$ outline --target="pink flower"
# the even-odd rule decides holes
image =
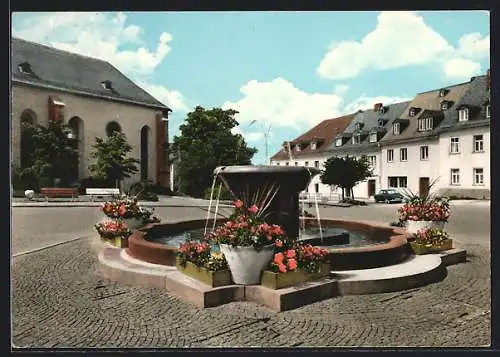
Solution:
[[[234,202],[234,206],[239,209],[240,208],[243,206],[243,202],[241,200],[237,200]]]
[[[283,246],[283,242],[279,239],[278,238],[275,242],[275,246],[279,248]]]
[[[251,206],[248,210],[250,213],[256,213],[258,210],[258,208],[255,204]]]

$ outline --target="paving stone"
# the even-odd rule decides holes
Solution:
[[[188,303],[159,289],[119,285],[102,278],[99,272],[96,254],[92,251],[88,240],[79,240],[70,243],[14,258],[12,265],[12,297],[13,339],[14,345],[28,347],[158,347],[299,347],[344,346],[348,347],[405,346],[487,346],[491,341],[490,253],[488,249],[479,245],[461,246],[469,253],[467,262],[447,267],[447,277],[440,282],[402,292],[335,297],[281,313],[275,313],[253,302],[235,302],[213,308],[199,309]]]

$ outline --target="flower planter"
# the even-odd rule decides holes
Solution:
[[[137,218],[133,217],[134,218],[124,218],[123,220],[127,225],[128,228],[132,230],[135,229],[137,229],[143,226],[143,223],[141,218]]]
[[[236,284],[250,285],[259,284],[263,270],[271,263],[274,253],[274,245],[264,246],[261,250],[257,250],[252,246],[240,246],[234,247],[227,244],[220,244],[220,250],[224,255],[230,269],[233,282]]]
[[[193,263],[189,261],[186,262],[185,266],[181,265],[179,257],[176,260],[176,266],[178,270],[187,275],[211,287],[218,287],[232,284],[231,278],[231,274],[229,270],[211,271],[203,267],[198,267]]]
[[[102,238],[104,241],[118,248],[124,248],[128,247],[128,240],[123,238],[119,236],[118,237],[108,238]]]
[[[415,255],[420,255],[432,253],[435,253],[447,250],[452,249],[453,245],[452,243],[452,239],[446,239],[442,244],[438,245],[434,245],[430,247],[426,247],[425,245],[414,242],[410,242],[411,247]]]
[[[316,280],[323,277],[328,275],[330,271],[330,265],[324,262],[320,267],[319,271],[315,273],[310,273],[306,271],[302,270],[298,270],[290,272],[282,273],[276,273],[271,271],[265,270],[262,275],[261,284],[266,287],[274,290],[296,285],[303,283],[307,281]]]
[[[408,233],[412,234],[416,234],[419,230],[426,229],[428,229],[435,228],[443,230],[446,222],[444,221],[420,221],[408,220],[406,223],[406,229]]]

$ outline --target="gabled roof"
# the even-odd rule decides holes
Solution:
[[[468,121],[458,122],[458,115],[446,117],[440,126],[440,131],[451,131],[469,127],[473,127],[486,125],[490,125],[490,119],[486,117],[486,108],[485,104],[489,101],[490,97],[487,80],[488,82],[487,76],[483,75],[482,76],[472,77],[469,88],[456,105],[456,109],[457,109],[463,106],[467,106],[473,109],[470,112]]]
[[[393,120],[401,115],[411,102],[407,101],[405,102],[396,103],[383,106],[387,109],[383,112],[375,111],[372,109],[357,113],[351,122],[344,131],[344,133],[351,133],[355,132],[356,124],[359,123],[363,124],[362,127],[362,135],[368,134],[372,131],[376,131],[380,133],[385,133],[392,124]],[[332,152],[343,151],[360,151],[377,146],[377,143],[369,143],[369,135],[362,137],[362,140],[360,144],[353,144],[351,140],[348,141],[341,146],[336,146],[333,141],[328,150]],[[385,124],[383,128],[379,127],[379,120],[383,120]]]
[[[305,133],[290,142],[292,149],[292,158],[298,158],[306,156],[312,156],[320,152],[324,152],[331,142],[333,142],[337,134],[343,132],[345,128],[352,120],[356,113],[352,113],[341,117],[324,120],[314,127]],[[309,145],[303,148],[298,152],[293,149],[294,145],[300,142],[309,143],[314,139],[318,139],[319,138],[323,139],[323,143],[314,150],[311,149]],[[279,152],[272,156],[270,160],[288,160],[289,156],[286,150],[283,147]]]
[[[112,100],[131,103],[161,110],[172,111],[168,107],[157,100],[137,85],[108,62],[24,40],[12,37],[12,56],[11,60],[12,78],[13,83],[37,86],[86,95],[90,95]],[[22,73],[18,67],[24,63],[28,63],[32,73]],[[111,83],[112,89],[104,89],[102,82],[107,81]]]
[[[446,110],[442,111],[443,115],[443,119],[442,124],[448,118],[458,118],[458,114],[456,108],[457,104],[465,94],[469,88],[469,82],[416,94],[418,95],[411,101],[406,109],[398,118],[409,124],[403,129],[399,135],[394,135],[393,131],[388,129],[388,133],[379,141],[383,144],[416,138],[427,137],[437,134],[436,126],[433,130],[421,132],[418,131],[418,119],[425,115],[430,111],[441,112],[441,102],[444,100],[450,101],[454,104]],[[414,116],[409,116],[409,108],[418,108],[421,110]],[[442,89],[448,90],[447,94],[443,97],[438,95]]]

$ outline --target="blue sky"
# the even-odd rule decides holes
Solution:
[[[372,107],[377,101],[387,104],[410,99],[419,92],[469,80],[471,76],[484,74],[489,67],[489,14],[485,11],[351,12],[222,12],[18,13],[13,15],[12,32],[14,36],[109,61],[158,99],[171,107],[170,136],[176,135],[186,113],[196,106],[233,108],[239,110],[240,131],[251,145],[260,149],[253,161],[257,164],[265,163],[265,141],[262,134],[269,130],[268,150],[270,156],[277,151],[283,141],[293,139],[322,120]]]

